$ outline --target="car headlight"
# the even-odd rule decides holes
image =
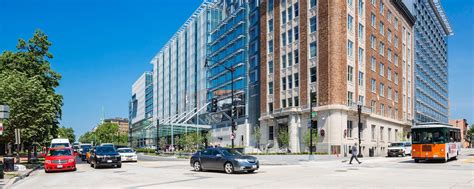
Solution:
[[[69,159],[68,162],[74,162],[76,160],[72,159]]]
[[[45,160],[45,163],[50,164],[51,162],[51,160]]]
[[[104,158],[104,156],[102,155],[96,155],[96,158]]]
[[[248,161],[245,159],[236,159],[236,161],[238,161],[240,163],[246,163]]]

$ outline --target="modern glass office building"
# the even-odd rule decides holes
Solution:
[[[153,130],[145,129],[151,125],[151,119],[153,116],[153,76],[152,72],[144,72],[140,77],[132,86],[132,96],[131,100],[129,104],[129,121],[130,119],[129,128],[129,141],[133,147],[142,147],[149,146],[153,144],[153,138],[156,134]]]
[[[212,7],[216,10],[214,17],[219,19],[218,25],[212,28],[210,32],[210,39],[207,66],[208,70],[207,74],[208,90],[207,97],[208,103],[213,98],[217,98],[219,107],[216,113],[213,113],[214,121],[212,131],[213,135],[217,140],[214,142],[224,146],[231,143],[231,102],[232,84],[234,91],[234,105],[236,109],[234,112],[234,118],[238,125],[235,138],[235,144],[239,146],[252,146],[256,141],[251,137],[252,132],[257,125],[259,114],[259,83],[258,79],[259,71],[259,12],[258,14],[259,1],[255,0],[221,0]],[[230,69],[234,69],[233,78]]]
[[[415,118],[417,123],[428,122],[441,122],[448,123],[449,112],[448,83],[448,37],[453,34],[451,27],[441,5],[440,0],[403,0],[411,12],[416,18],[416,22],[414,30],[415,36],[415,102]]]

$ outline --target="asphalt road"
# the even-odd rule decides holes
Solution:
[[[389,158],[382,157],[361,159],[363,163],[350,165],[345,161],[338,160],[326,161],[303,162],[297,165],[275,165],[261,166],[260,170],[252,174],[240,174],[228,175],[222,172],[194,172],[187,161],[180,160],[174,161],[170,159],[162,160],[158,157],[142,157],[138,163],[124,163],[122,168],[111,168],[93,169],[87,164],[78,164],[78,171],[46,174],[43,170],[36,171],[29,177],[14,184],[13,188],[23,189],[42,188],[50,189],[55,188],[125,188],[129,189],[138,188],[470,188],[474,188],[474,150],[466,152],[456,160],[445,163],[431,162],[415,163],[409,157]]]

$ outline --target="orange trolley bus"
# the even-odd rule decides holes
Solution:
[[[419,162],[419,160],[443,160],[443,162],[447,162],[450,159],[456,159],[460,153],[461,143],[461,136],[460,129],[447,124],[437,123],[423,123],[415,126],[411,128],[412,134],[412,158],[415,162]]]

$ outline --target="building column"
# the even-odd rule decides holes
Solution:
[[[299,129],[299,125],[301,125],[297,123],[301,122],[298,120],[300,120],[298,115],[291,115],[290,114],[288,123],[289,141],[289,146],[292,153],[296,153],[300,152],[300,144]]]

